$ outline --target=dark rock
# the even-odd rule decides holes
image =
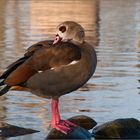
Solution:
[[[16,126],[5,123],[1,123],[0,132],[0,137],[6,138],[9,137],[14,137],[23,135],[35,133],[39,132],[40,131],[29,129],[28,129]]]
[[[79,116],[75,116],[69,119],[68,120],[76,124],[81,127],[85,128],[85,129],[89,130],[96,126],[97,124],[97,122],[96,122],[91,118],[87,116],[83,115],[77,115]]]
[[[49,139],[83,139],[90,140],[91,138],[91,134],[86,130],[89,130],[93,128],[95,126],[96,126],[97,123],[91,118],[87,116],[81,115],[77,116],[75,116],[71,118],[67,119],[70,121],[78,125],[78,127],[76,128],[67,135],[64,134],[54,129],[51,130],[46,139],[48,140]]]
[[[72,139],[79,140],[77,139],[87,140],[91,140],[92,136],[91,135],[88,131],[88,130],[85,129],[80,127],[76,127],[75,129],[70,132],[66,135],[60,132],[55,129],[52,129],[48,135],[46,139],[46,140],[55,139],[60,139],[58,140],[63,139]]]
[[[94,128],[92,133],[96,140],[97,139],[140,139],[140,121],[137,120],[132,118],[128,118],[124,119],[119,119],[109,122],[105,123],[101,125],[97,126]]]

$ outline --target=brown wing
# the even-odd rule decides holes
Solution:
[[[0,86],[4,85],[5,83],[6,78],[14,71],[21,65],[25,62],[37,51],[43,48],[44,46],[44,48],[49,47],[50,47],[50,46],[53,42],[52,40],[48,40],[46,41],[42,41],[35,44],[28,48],[26,52],[23,57],[19,59],[13,63],[8,66],[6,71],[4,71],[0,77],[1,83],[0,81]]]
[[[26,54],[25,52],[25,57],[28,57],[23,63],[19,65],[4,79],[4,83],[8,85],[9,86],[19,85],[20,84],[27,81],[32,76],[40,71],[42,71],[53,68],[54,67],[58,67],[62,65],[65,65],[69,63],[74,60],[77,60],[81,58],[81,50],[76,45],[69,43],[61,43],[63,42],[53,45],[51,45],[43,42],[42,44],[41,42],[33,46],[31,46],[28,50]],[[37,47],[40,46],[40,48]]]

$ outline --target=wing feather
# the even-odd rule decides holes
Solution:
[[[20,84],[25,82],[34,75],[40,71],[44,71],[50,69],[54,67],[59,67],[62,65],[66,65],[70,63],[75,60],[77,60],[81,58],[81,50],[75,45],[67,42],[63,42],[56,44],[52,46],[51,43],[52,42],[42,41],[44,42],[40,42],[30,47],[25,54],[24,57],[21,58],[9,66],[7,71],[5,72],[1,75],[1,79],[4,79],[3,83],[9,86],[11,86],[20,85]]]

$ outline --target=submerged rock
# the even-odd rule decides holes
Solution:
[[[92,133],[96,140],[97,139],[140,139],[140,121],[137,120],[133,118],[127,118],[125,119],[119,119],[105,123],[101,125],[97,126],[94,128]]]
[[[90,140],[91,138],[91,134],[87,131],[93,128],[95,126],[96,126],[97,123],[91,118],[87,116],[82,115],[78,115],[68,119],[70,121],[78,125],[78,127],[77,127],[67,135],[64,134],[54,129],[51,130],[46,139],[46,140],[51,139],[81,139]]]
[[[0,137],[6,138],[9,137],[14,137],[23,135],[35,133],[39,132],[39,131],[31,129],[28,129],[16,126],[5,123],[1,123],[0,132]]]

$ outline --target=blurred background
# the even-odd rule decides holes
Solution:
[[[0,73],[2,73],[6,67],[8,65],[23,55],[26,49],[31,45],[39,41],[54,38],[57,24],[67,20],[72,20],[80,23],[85,28],[87,41],[94,45],[98,58],[98,63],[96,72],[86,85],[80,89],[68,95],[66,95],[60,98],[60,109],[62,117],[66,119],[73,116],[82,114],[90,116],[100,124],[112,120],[119,118],[129,118],[131,117],[139,119],[140,113],[140,52],[140,1],[138,0],[62,0],[0,0]],[[0,97],[0,123],[7,123],[27,128],[35,129],[41,131],[40,133],[22,136],[15,138],[10,138],[7,140],[23,140],[28,139],[33,140],[37,139],[40,140],[44,139],[49,131],[49,126],[51,117],[50,108],[50,100],[40,98],[28,92],[22,91],[9,91],[7,95]]]

